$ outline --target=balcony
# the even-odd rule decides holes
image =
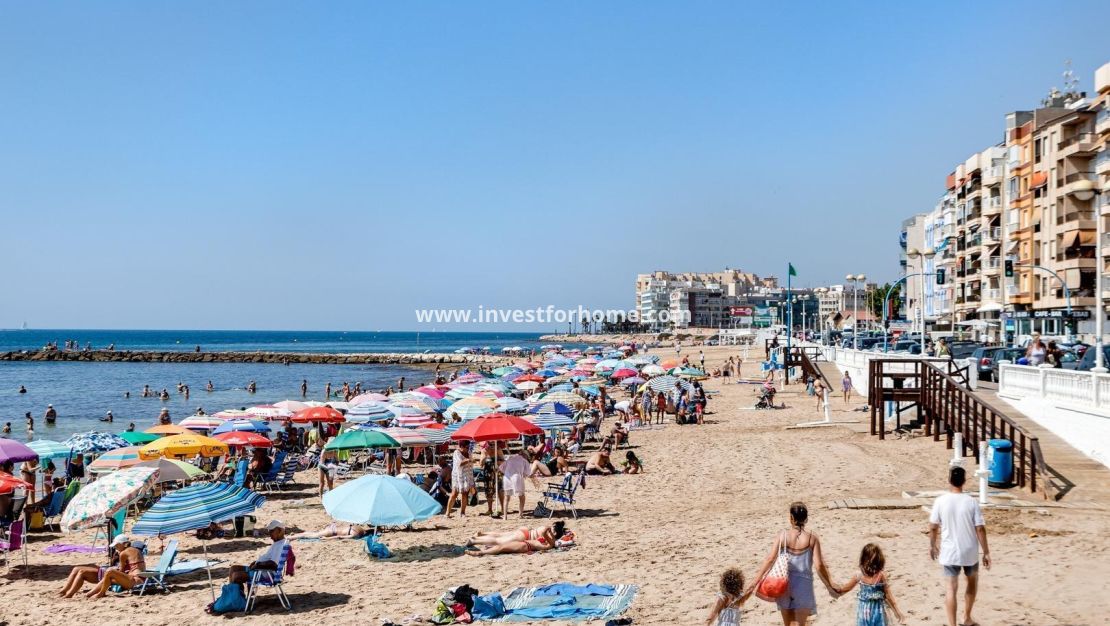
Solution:
[[[988,270],[998,270],[1001,266],[1001,257],[990,257],[987,262],[986,266]]]
[[[983,212],[984,215],[990,215],[999,214],[1002,209],[1002,201],[1000,196],[992,196],[984,203]]]
[[[1075,211],[1067,214],[1057,216],[1056,223],[1060,231],[1067,231],[1076,229],[1085,230],[1094,230],[1096,227],[1094,211]]]
[[[985,291],[987,296],[987,300],[996,302],[1000,301],[1001,297],[1001,290],[997,288],[993,288]]]
[[[1063,139],[1057,145],[1057,149],[1060,157],[1065,157],[1083,154],[1090,154],[1094,152],[1098,137],[1095,133],[1086,132],[1082,132]]]
[[[1103,133],[1110,132],[1110,109],[1103,109],[1097,114],[1095,129],[1097,133]]]
[[[1093,163],[1094,165],[1094,170],[1096,174],[1105,174],[1110,173],[1110,150],[1104,149],[1099,152]]]

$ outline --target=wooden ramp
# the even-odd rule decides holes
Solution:
[[[1042,453],[1050,472],[1057,497],[1063,501],[1087,501],[1099,505],[1110,506],[1110,469],[1080,452],[997,395],[994,390],[981,388],[972,393],[995,406],[1006,410],[1007,416],[1039,439]]]

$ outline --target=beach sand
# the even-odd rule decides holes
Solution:
[[[788,425],[820,418],[801,384],[782,388],[778,398],[790,408],[773,411],[742,410],[754,403],[755,385],[722,385],[719,379],[707,381],[707,389],[721,391],[709,404],[708,424],[633,431],[631,442],[646,465],[645,475],[590,478],[579,496],[580,520],[568,522],[578,536],[578,546],[563,552],[478,558],[460,556],[456,548],[478,530],[519,528],[521,522],[477,516],[447,520],[441,517],[417,525],[415,531],[386,533],[384,541],[397,557],[387,561],[370,560],[355,541],[296,542],[297,573],[284,585],[295,607],[290,614],[281,609],[272,593],[264,590],[255,613],[236,622],[257,624],[352,623],[375,624],[416,614],[429,616],[436,598],[449,587],[467,583],[485,592],[559,581],[638,584],[640,591],[627,615],[637,624],[703,624],[716,592],[720,572],[735,565],[751,577],[770,548],[774,534],[787,526],[787,506],[796,499],[809,504],[811,529],[820,536],[833,579],[841,583],[855,572],[860,548],[869,541],[883,546],[894,591],[911,624],[943,624],[943,589],[939,567],[928,558],[927,513],[920,509],[870,510],[826,509],[827,501],[848,498],[900,498],[903,491],[943,489],[949,453],[942,444],[925,438],[879,440],[860,432],[867,414],[847,411],[844,403],[836,399],[834,419],[860,419],[859,425],[786,431]],[[1110,576],[1110,562],[1106,558],[1110,517],[1103,509],[1075,506],[985,512],[995,566],[982,574],[976,617],[982,625],[1106,624],[1110,601],[1102,588]],[[202,612],[210,597],[203,572],[175,582],[172,593],[108,597],[96,602],[55,597],[72,565],[93,562],[87,555],[44,555],[43,548],[53,542],[90,543],[91,533],[64,536],[39,533],[32,538],[29,569],[18,565],[0,579],[0,623],[21,624],[67,623],[218,624],[226,620]],[[270,497],[258,515],[260,525],[276,517],[297,528],[316,530],[330,522],[314,494],[315,473],[302,477],[297,488]],[[817,583],[818,624],[855,624],[855,596],[832,600]],[[247,563],[266,547],[263,539],[229,539],[210,542],[209,553],[232,563]],[[745,607],[744,624],[782,624],[773,605],[754,599]],[[736,347],[705,348],[709,368],[741,350]],[[184,554],[200,557],[202,545],[193,537],[179,534]],[[754,376],[758,352],[753,348],[743,373]],[[222,565],[214,574],[222,580],[227,570]],[[1013,492],[1035,502],[1041,497]],[[864,404],[857,396],[848,407]]]

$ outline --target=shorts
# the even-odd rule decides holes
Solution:
[[[958,577],[962,569],[965,576],[972,576],[978,574],[979,564],[978,562],[970,566],[948,565],[943,565],[943,573],[945,577]]]

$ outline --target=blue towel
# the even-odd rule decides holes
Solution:
[[[544,619],[558,619],[570,621],[581,621],[595,619],[607,619],[621,614],[631,605],[638,588],[633,585],[577,585],[566,583],[558,583],[537,587],[524,587],[513,590],[505,599],[505,616],[493,619],[497,621],[516,622]]]
[[[539,587],[533,593],[534,596],[554,596],[558,595],[575,596],[586,595],[611,596],[615,594],[616,588],[610,585],[598,585],[594,584],[578,585],[567,583],[557,583]]]

